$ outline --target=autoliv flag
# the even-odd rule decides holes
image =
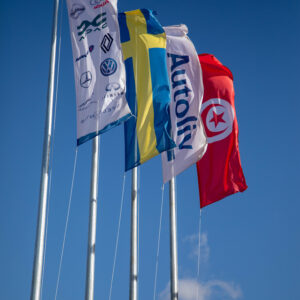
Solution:
[[[125,122],[124,130],[125,132],[125,167],[126,171],[143,163],[160,153],[175,147],[175,144],[169,135],[171,126],[169,113],[170,91],[166,59],[166,36],[162,27],[151,11],[146,9],[140,9],[119,14],[119,21],[122,46],[127,78],[127,86],[126,97],[132,112],[137,118],[132,118]]]
[[[200,115],[200,111],[203,95],[202,73],[197,53],[193,44],[187,35],[189,29],[184,25],[164,27],[167,38],[167,63],[171,89],[171,96],[170,111],[172,127],[172,136],[177,145],[175,149],[162,153],[163,177],[164,183],[194,164],[202,157],[206,150],[207,146],[206,138]]]
[[[130,110],[125,97],[126,85],[124,64],[122,58],[117,12],[117,0],[67,0],[71,38],[72,43],[76,93],[77,113],[77,146],[119,124],[130,117]]]
[[[207,137],[208,145],[206,153],[203,157],[197,164],[197,168],[200,198],[200,206],[203,207],[208,205],[236,192],[241,192],[247,189],[247,187],[241,165],[238,142],[238,126],[234,104],[234,96],[233,77],[231,71],[226,67],[212,55],[208,54],[200,54],[199,58],[203,73],[204,93],[203,103],[201,109],[201,114]]]

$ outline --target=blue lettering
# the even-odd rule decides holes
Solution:
[[[172,61],[171,71],[172,71],[179,66],[183,64],[185,64],[189,62],[189,56],[184,56],[173,54],[168,53],[167,56],[170,57],[171,57]]]
[[[175,77],[182,74],[185,74],[185,70],[179,70],[175,72],[174,72],[171,77],[172,83],[172,87],[173,89],[178,86],[180,85],[184,85],[186,84],[186,80],[185,79],[181,80],[179,80],[175,81]]]
[[[183,141],[179,144],[179,149],[192,149],[192,146],[190,145],[185,145],[185,144],[189,139],[190,141],[191,135],[192,134],[189,134],[185,136],[184,137]]]

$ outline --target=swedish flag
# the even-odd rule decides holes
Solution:
[[[126,171],[141,164],[160,153],[173,148],[176,146],[169,134],[171,126],[169,111],[170,95],[170,90],[166,60],[166,36],[162,27],[151,11],[146,9],[141,9],[119,14],[119,21],[121,36],[121,41],[127,77],[127,90],[126,95],[128,103],[132,112],[136,117],[128,120],[125,124],[125,167]]]

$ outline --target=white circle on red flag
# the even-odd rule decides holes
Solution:
[[[234,116],[235,116],[233,107],[231,105],[228,101],[218,98],[212,98],[202,104],[201,111],[201,116],[206,129],[207,137],[207,142],[211,143],[222,140],[231,134],[233,127]]]

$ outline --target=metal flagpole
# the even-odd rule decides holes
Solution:
[[[46,207],[47,209],[47,197],[49,173],[49,163],[52,129],[53,107],[54,81],[56,55],[57,35],[58,12],[59,4],[59,0],[55,0],[54,5],[54,9],[52,31],[52,36],[50,60],[47,100],[47,107],[45,125],[43,149],[42,164],[40,186],[38,216],[36,233],[35,250],[31,290],[31,300],[39,300],[41,292],[41,284],[43,264],[45,237]]]
[[[130,253],[131,251],[130,262],[130,293],[129,300],[137,300],[138,287],[137,282],[138,284],[138,260],[137,255],[138,257],[137,248],[137,200],[138,202],[137,195],[137,167],[136,167],[132,169],[132,189],[131,196],[132,200],[131,215],[131,246]]]
[[[96,232],[97,206],[98,188],[99,153],[99,149],[100,137],[96,136],[93,140],[92,157],[91,175],[90,196],[90,202],[89,225],[88,241],[87,258],[86,281],[85,300],[94,300],[94,286],[95,264],[95,254]]]
[[[170,218],[170,249],[171,275],[171,283],[170,287],[171,291],[171,300],[178,300],[178,270],[177,239],[177,235],[176,212],[176,202],[175,183],[175,179],[173,176],[172,178],[169,182],[169,196]]]

